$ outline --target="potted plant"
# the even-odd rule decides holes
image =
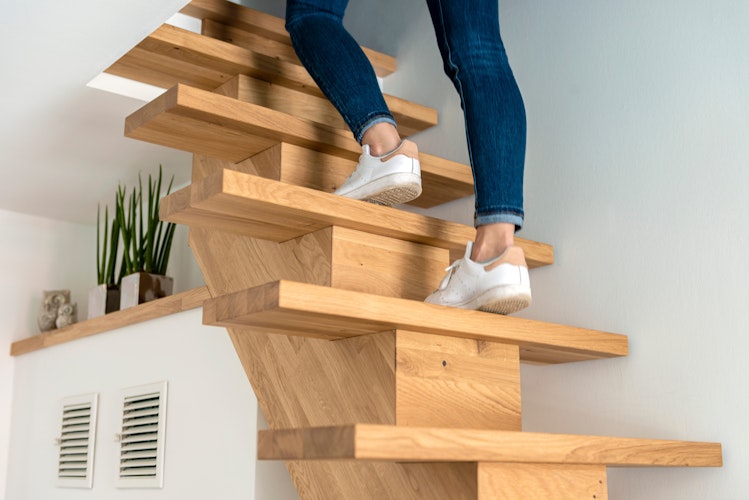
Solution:
[[[103,240],[101,236],[101,228],[100,205],[97,209],[97,239],[96,246],[97,268],[97,278],[98,286],[90,289],[88,304],[88,319],[95,318],[120,309],[120,288],[121,272],[117,275],[117,260],[119,248],[120,228],[118,220],[115,216],[111,222],[111,233],[110,233],[108,205],[105,209]]]
[[[148,176],[147,193],[143,189],[143,185],[140,175],[138,187],[127,197],[126,188],[118,187],[115,216],[119,227],[123,245],[122,264],[123,277],[121,283],[120,310],[172,294],[174,279],[166,275],[174,233],[176,226],[172,223],[165,223],[159,219],[159,210],[162,182],[162,169],[160,165],[158,178],[154,179]],[[172,189],[173,176],[166,191],[167,196]]]

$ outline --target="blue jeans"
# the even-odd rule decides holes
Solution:
[[[508,61],[500,35],[497,0],[427,0],[445,72],[458,92],[464,114],[469,156],[473,173],[476,198],[475,226],[500,222],[513,223],[519,230],[523,223],[523,180],[526,139],[526,121],[523,100]],[[287,0],[286,25],[296,52],[301,61],[323,92],[338,110],[360,143],[366,129],[379,122],[396,123],[381,94],[374,71],[357,43],[343,27],[342,21],[348,0]]]

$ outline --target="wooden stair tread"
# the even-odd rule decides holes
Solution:
[[[265,54],[170,25],[163,25],[105,70],[110,74],[165,88],[181,83],[205,90],[213,90],[237,75],[245,75],[320,97],[324,96],[306,70],[298,63],[292,63],[269,54]],[[437,113],[434,109],[385,94],[385,99],[396,120],[406,126],[409,134],[424,130],[437,124]]]
[[[432,428],[363,424],[341,426],[260,431],[258,438],[258,458],[266,460],[366,460],[409,462],[491,462],[569,464],[593,464],[611,466],[712,467],[722,467],[722,452],[720,444],[699,442],[522,432]]]
[[[161,202],[161,219],[190,226],[205,227],[280,242],[289,240],[326,227],[339,226],[407,241],[411,241],[462,252],[467,242],[475,237],[475,229],[468,226],[387,207],[362,202],[229,169],[224,169],[164,198]],[[550,245],[518,238],[515,243],[523,248],[530,268],[553,264],[553,249]]]
[[[204,323],[224,327],[250,327],[281,334],[325,338],[332,340],[398,329],[416,332],[502,343],[519,346],[521,361],[549,364],[625,356],[628,352],[627,336],[521,318],[434,305],[416,301],[370,294],[317,285],[281,280],[208,300],[204,304]]]
[[[284,142],[356,161],[361,153],[361,148],[349,132],[329,127],[260,106],[185,85],[178,84],[128,117],[125,126],[125,136],[198,154],[219,158],[236,163],[244,160],[280,142]],[[420,152],[424,193],[412,204],[424,207],[433,206],[473,194],[473,180],[469,166]]]
[[[291,40],[285,28],[283,19],[246,7],[224,0],[193,0],[179,11],[186,15],[203,20],[207,19],[244,30],[252,33],[291,46]],[[384,77],[394,72],[396,68],[396,59],[391,56],[362,47],[378,76]]]
[[[185,85],[178,84],[128,117],[125,122],[125,133],[127,137],[238,163],[280,142],[288,143],[355,161],[361,156],[361,148],[350,133],[260,106]],[[419,152],[424,193],[410,204],[421,207],[431,207],[473,194],[473,179],[470,166]]]

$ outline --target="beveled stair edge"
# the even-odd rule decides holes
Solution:
[[[123,310],[117,311],[95,318],[84,320],[64,328],[41,333],[12,343],[10,352],[10,356],[18,356],[49,347],[146,321],[181,312],[201,307],[204,301],[210,298],[207,287],[203,286],[142,304]]]
[[[292,336],[303,336],[333,340],[399,329],[430,334],[509,344],[519,346],[521,361],[542,364],[562,363],[624,356],[628,355],[628,338],[624,335],[597,331],[521,318],[441,306],[415,301],[298,282],[281,280],[207,300],[203,307],[203,324],[233,328],[249,328]]]
[[[401,426],[366,424],[354,424],[341,426],[259,431],[258,437],[258,458],[262,460],[369,460],[407,462],[481,462],[579,464],[618,466],[698,467],[722,467],[722,445],[718,443],[560,434],[462,429],[420,428]]]
[[[350,199],[311,189],[287,184],[228,169],[224,169],[165,197],[161,202],[160,218],[177,223],[223,230],[275,241],[285,241],[327,227],[334,225],[399,239],[432,245],[462,253],[467,241],[474,239],[475,229],[465,225]],[[530,268],[553,264],[554,259],[551,245],[518,238],[515,243],[523,249]]]

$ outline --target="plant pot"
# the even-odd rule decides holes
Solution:
[[[140,272],[123,277],[121,283],[120,310],[135,306],[139,304],[165,297],[171,295],[173,290],[173,278],[168,276]]]
[[[88,300],[88,319],[102,316],[120,309],[120,289],[115,285],[110,285],[102,284],[90,289]]]

